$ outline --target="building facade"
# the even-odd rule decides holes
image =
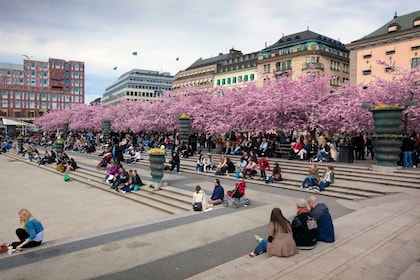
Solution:
[[[375,31],[358,40],[351,42],[347,47],[350,51],[350,83],[369,85],[377,77],[387,79],[391,77],[390,72],[396,67],[409,69],[420,65],[420,10],[406,15],[400,16],[395,15],[394,18]],[[378,60],[387,64],[377,64]]]
[[[228,54],[219,53],[219,55],[217,56],[205,59],[200,58],[185,70],[179,72],[175,75],[173,84],[172,88],[175,92],[184,90],[191,87],[204,90],[206,89],[213,88],[215,84],[215,76],[218,72],[218,68],[219,62],[223,61],[227,59],[233,59],[242,56],[242,52],[237,50],[231,49]]]
[[[135,101],[139,100],[144,101],[152,101],[159,96],[165,91],[171,91],[171,87],[173,80],[173,76],[166,72],[161,73],[157,71],[136,69],[127,72],[120,76],[116,82],[106,88],[106,90],[101,100],[101,104],[116,104],[122,99]]]
[[[270,74],[275,77],[286,75],[290,76],[294,79],[310,71],[314,71],[321,75],[334,75],[336,78],[330,81],[332,86],[338,86],[349,80],[349,50],[340,42],[309,30],[305,31],[281,37],[276,43],[260,51],[258,57],[258,72],[268,74]],[[259,84],[264,82],[259,78]]]
[[[46,112],[52,110],[69,108],[73,104],[85,103],[85,69],[84,62],[76,61],[68,61],[50,58],[47,62],[31,60],[28,59],[23,61],[23,65],[17,64],[0,63],[0,93],[1,109],[0,113],[2,116],[18,118],[26,120],[32,120]]]
[[[247,54],[243,54],[239,56],[228,58],[218,62],[217,67],[217,72],[214,77],[213,87],[240,87],[244,86],[249,82],[256,82],[258,78],[257,71],[257,64],[258,52]]]

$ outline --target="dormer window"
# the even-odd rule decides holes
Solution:
[[[413,27],[415,27],[420,26],[420,17],[419,17],[415,18],[415,20],[413,22]]]
[[[396,23],[391,24],[388,28],[388,33],[394,32],[398,31],[401,27]]]

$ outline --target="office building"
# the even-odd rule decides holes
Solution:
[[[85,85],[85,71],[84,62],[76,61],[68,61],[50,58],[47,62],[27,59],[23,60],[23,65],[19,64],[0,63],[0,76],[1,108],[0,115],[8,117],[12,117],[30,121],[46,112],[53,110],[59,110],[68,108],[73,104],[84,103],[85,97],[84,87]]]
[[[127,72],[120,76],[116,82],[107,87],[105,92],[101,100],[101,104],[114,104],[120,102],[121,99],[136,101],[140,100],[143,101],[152,101],[166,91],[171,91],[173,76],[166,72],[161,73],[157,71],[136,69]]]

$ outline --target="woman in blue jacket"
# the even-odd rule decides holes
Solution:
[[[41,245],[44,235],[44,228],[40,221],[35,218],[30,212],[29,210],[25,209],[21,209],[18,213],[20,221],[21,228],[16,229],[16,234],[20,241],[11,243],[10,246],[19,251],[23,248],[28,248],[35,247]]]

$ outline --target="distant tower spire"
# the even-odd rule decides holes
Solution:
[[[394,14],[394,19],[398,17],[397,15],[397,11],[395,11]]]
[[[309,26],[307,26],[307,31],[309,31]]]

